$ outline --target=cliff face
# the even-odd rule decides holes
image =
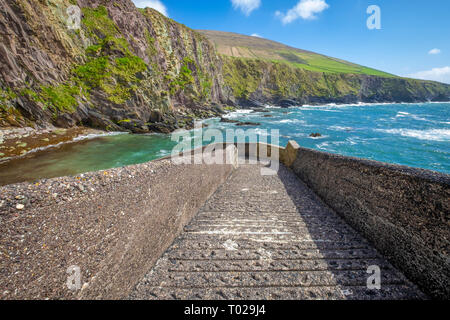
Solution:
[[[180,127],[191,127],[194,119],[208,117],[222,111],[219,105],[230,104],[253,105],[253,101],[277,103],[288,98],[290,103],[353,102],[450,100],[450,86],[429,82],[388,77],[320,72],[301,69],[285,63],[253,59],[219,56],[214,45],[204,36],[150,9],[137,9],[130,0],[109,1],[105,0],[0,0],[0,126],[31,126],[44,127],[50,124],[62,127],[82,125],[109,130],[127,130],[135,132],[169,132]],[[67,7],[77,4],[82,10],[81,29],[69,29]]]
[[[224,56],[224,79],[226,87],[230,88],[228,98],[244,105],[254,105],[260,102],[276,104],[345,103],[368,102],[411,102],[450,101],[450,86],[435,82],[401,78],[392,76],[388,77],[383,77],[371,75],[344,73],[333,73],[315,72],[296,67],[280,62],[273,62],[256,59],[237,58]]]
[[[214,48],[208,40],[192,30],[165,17],[152,9],[138,10],[131,1],[81,0],[77,1],[61,0],[36,1],[18,0],[0,0],[0,105],[0,126],[11,125],[33,125],[44,126],[49,123],[65,127],[81,124],[111,130],[130,130],[136,132],[158,131],[167,132],[179,127],[190,126],[194,117],[204,117],[213,115],[211,105],[222,101],[221,61]],[[77,30],[68,29],[67,7],[76,3],[82,10],[81,28]]]

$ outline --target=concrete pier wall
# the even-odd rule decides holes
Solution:
[[[226,179],[233,170],[233,165],[173,164],[169,158],[143,164],[75,176],[43,180],[36,183],[25,183],[0,187],[0,300],[11,299],[118,299],[127,297],[134,286],[148,271],[205,202]],[[69,290],[67,280],[76,285],[75,274],[66,272],[71,265],[79,267],[81,278],[81,289]]]
[[[0,299],[118,299],[127,297],[135,285],[150,269],[206,201],[223,183],[238,164],[235,158],[231,164],[174,164],[169,158],[153,162],[70,177],[64,177],[0,187]],[[439,299],[450,299],[450,275],[450,176],[430,171],[335,155],[302,148],[291,141],[286,148],[267,145],[243,145],[239,155],[254,159],[261,158],[259,150],[267,151],[267,158],[273,161],[279,159],[313,190],[323,201],[365,237],[393,264],[430,296]],[[66,272],[70,266],[79,266],[81,274],[81,289],[71,291],[67,286],[67,280],[71,275]],[[227,156],[236,157],[236,150],[227,149]]]
[[[290,142],[286,150],[290,152],[283,157],[293,162],[288,163],[294,172],[333,209],[366,238],[399,269],[431,297],[442,299],[450,299],[450,176],[436,172],[336,155],[299,147],[295,142]],[[295,154],[295,161],[291,160]]]

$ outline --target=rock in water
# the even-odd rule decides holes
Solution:
[[[220,121],[220,122],[225,123],[239,123],[239,122],[238,120],[234,120],[226,118],[224,118],[222,117]]]
[[[253,111],[256,112],[265,113],[269,113],[270,111],[266,109],[260,108],[253,108]]]
[[[240,122],[236,124],[238,125],[236,126],[258,126],[262,125],[260,123],[246,122]]]

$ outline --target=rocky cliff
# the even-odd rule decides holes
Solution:
[[[15,125],[30,125],[45,126],[50,123],[63,127],[85,125],[110,130],[130,130],[134,132],[160,131],[167,132],[179,127],[190,127],[194,118],[211,116],[215,111],[211,106],[223,100],[222,95],[221,60],[210,42],[200,34],[150,9],[138,10],[130,0],[115,1],[89,0],[72,1],[66,0],[31,1],[25,0],[0,0],[0,126]],[[81,29],[70,29],[67,8],[75,4],[82,10]]]
[[[426,81],[389,76],[380,76],[364,74],[325,72],[319,72],[307,70],[281,62],[266,61],[261,59],[240,58],[223,56],[224,64],[223,72],[225,85],[230,93],[227,99],[235,101],[239,104],[250,106],[257,106],[263,103],[280,104],[285,106],[303,104],[348,103],[367,102],[371,103],[382,102],[409,102],[450,101],[450,85],[430,81]]]
[[[109,130],[126,130],[139,133],[155,131],[168,132],[180,127],[192,127],[193,119],[209,117],[221,112],[223,105],[257,105],[261,102],[291,104],[295,103],[403,101],[450,100],[450,86],[437,83],[371,75],[344,73],[330,73],[303,69],[287,63],[245,58],[229,57],[219,54],[214,44],[205,36],[150,9],[137,9],[130,0],[0,0],[0,126],[24,126],[45,127],[51,124],[61,127],[71,127],[80,125]],[[66,9],[75,4],[81,9],[80,28],[68,28],[73,24]]]
[[[230,98],[247,105],[254,105],[262,102],[286,105],[295,104],[333,103],[378,102],[405,102],[450,101],[450,86],[434,82],[400,78],[388,73],[339,59],[291,47],[271,40],[227,32],[217,31],[197,30],[214,43],[219,53],[223,55],[224,63],[224,74],[225,86],[231,89],[232,94]]]

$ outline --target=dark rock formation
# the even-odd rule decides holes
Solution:
[[[254,108],[261,109],[265,108],[265,105],[257,97],[254,99],[239,99],[237,103],[240,107],[247,108],[256,109]]]
[[[262,125],[260,123],[248,122],[239,122],[235,125],[238,126],[258,126]]]
[[[74,1],[65,0],[30,3],[24,0],[0,0],[0,105],[0,125],[25,125],[36,124],[42,126],[52,124],[63,127],[85,125],[108,130],[125,130],[135,132],[147,132],[152,128],[145,123],[160,123],[164,115],[176,117],[186,115],[199,118],[224,113],[221,107],[223,86],[221,74],[222,63],[213,46],[206,38],[192,30],[165,17],[153,9],[137,9],[130,0],[111,1],[97,0],[80,0],[76,2],[82,10],[81,30],[70,30],[67,25],[68,16],[66,10]],[[178,126],[173,123],[164,125],[170,130]]]
[[[269,113],[270,111],[266,109],[258,108],[254,108],[252,109],[254,112],[265,113]]]
[[[277,105],[278,105],[283,108],[287,108],[295,106],[297,106],[300,104],[295,101],[290,99],[283,99],[285,100],[281,100]]]
[[[241,121],[229,119],[228,118],[224,118],[222,117],[220,121],[220,122],[225,123],[238,123]]]

